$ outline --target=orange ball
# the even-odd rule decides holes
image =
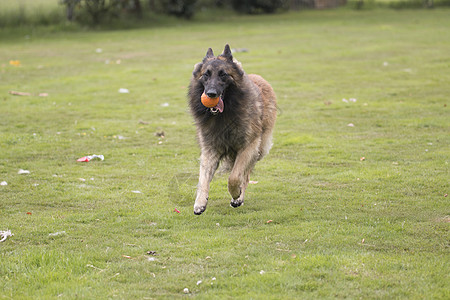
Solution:
[[[219,102],[219,97],[215,98],[212,98],[208,97],[204,92],[201,96],[201,101],[204,106],[210,108],[215,107]]]

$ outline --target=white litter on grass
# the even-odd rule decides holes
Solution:
[[[88,156],[80,157],[82,158],[77,159],[77,162],[88,162],[94,159],[100,159],[102,162],[104,159],[104,155],[94,155],[96,154]]]
[[[184,288],[183,292],[186,294],[190,293],[189,292],[189,289],[188,288]]]
[[[120,88],[118,92],[121,93],[129,93],[129,90],[125,88]]]
[[[169,107],[170,104],[166,102],[164,103],[162,103],[161,106],[164,107]]]
[[[102,49],[101,48],[97,48],[96,51],[96,53],[102,53]]]
[[[143,192],[136,190],[130,192],[137,194],[141,194]]]
[[[156,258],[154,257],[148,257],[147,260],[150,261],[156,261]]]
[[[61,235],[67,233],[64,231],[58,231],[60,232],[50,233],[49,236],[56,236]]]
[[[352,123],[350,123],[346,126],[350,127],[354,127],[355,125]]]
[[[10,230],[6,230],[8,231],[0,231],[0,235],[2,238],[1,237],[0,242],[4,242],[9,236],[13,236],[15,234],[12,234]]]
[[[198,280],[196,284],[197,286],[201,284],[203,282],[200,280],[199,281]]]
[[[30,171],[28,170],[19,169],[18,174],[30,174]]]
[[[2,181],[0,184],[0,186],[5,186],[9,184],[5,181]]]
[[[265,272],[266,271],[262,270],[259,272],[261,275],[265,274]]]

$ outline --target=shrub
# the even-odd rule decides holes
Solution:
[[[182,17],[188,19],[189,19],[193,16],[195,12],[196,4],[197,0],[160,0],[162,8],[164,13],[177,16],[178,17]]]
[[[287,0],[231,0],[232,7],[236,10],[240,12],[250,14],[269,13],[273,13],[277,10],[288,5],[289,1]]]

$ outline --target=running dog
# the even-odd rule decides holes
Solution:
[[[188,93],[190,110],[196,124],[198,141],[201,149],[199,180],[194,208],[194,213],[199,215],[205,211],[209,195],[209,185],[221,161],[223,165],[222,169],[231,170],[228,182],[228,190],[232,197],[231,206],[238,207],[243,204],[245,191],[249,183],[250,174],[257,161],[261,160],[269,151],[272,145],[272,134],[277,115],[276,96],[270,84],[258,75],[246,74],[239,63],[234,60],[229,45],[226,45],[222,54],[216,57],[210,47],[201,63],[195,65]],[[214,107],[207,107],[201,102],[202,95],[219,101]]]

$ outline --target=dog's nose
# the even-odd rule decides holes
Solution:
[[[218,94],[217,91],[213,90],[208,90],[206,93],[206,95],[210,98],[217,98]]]

